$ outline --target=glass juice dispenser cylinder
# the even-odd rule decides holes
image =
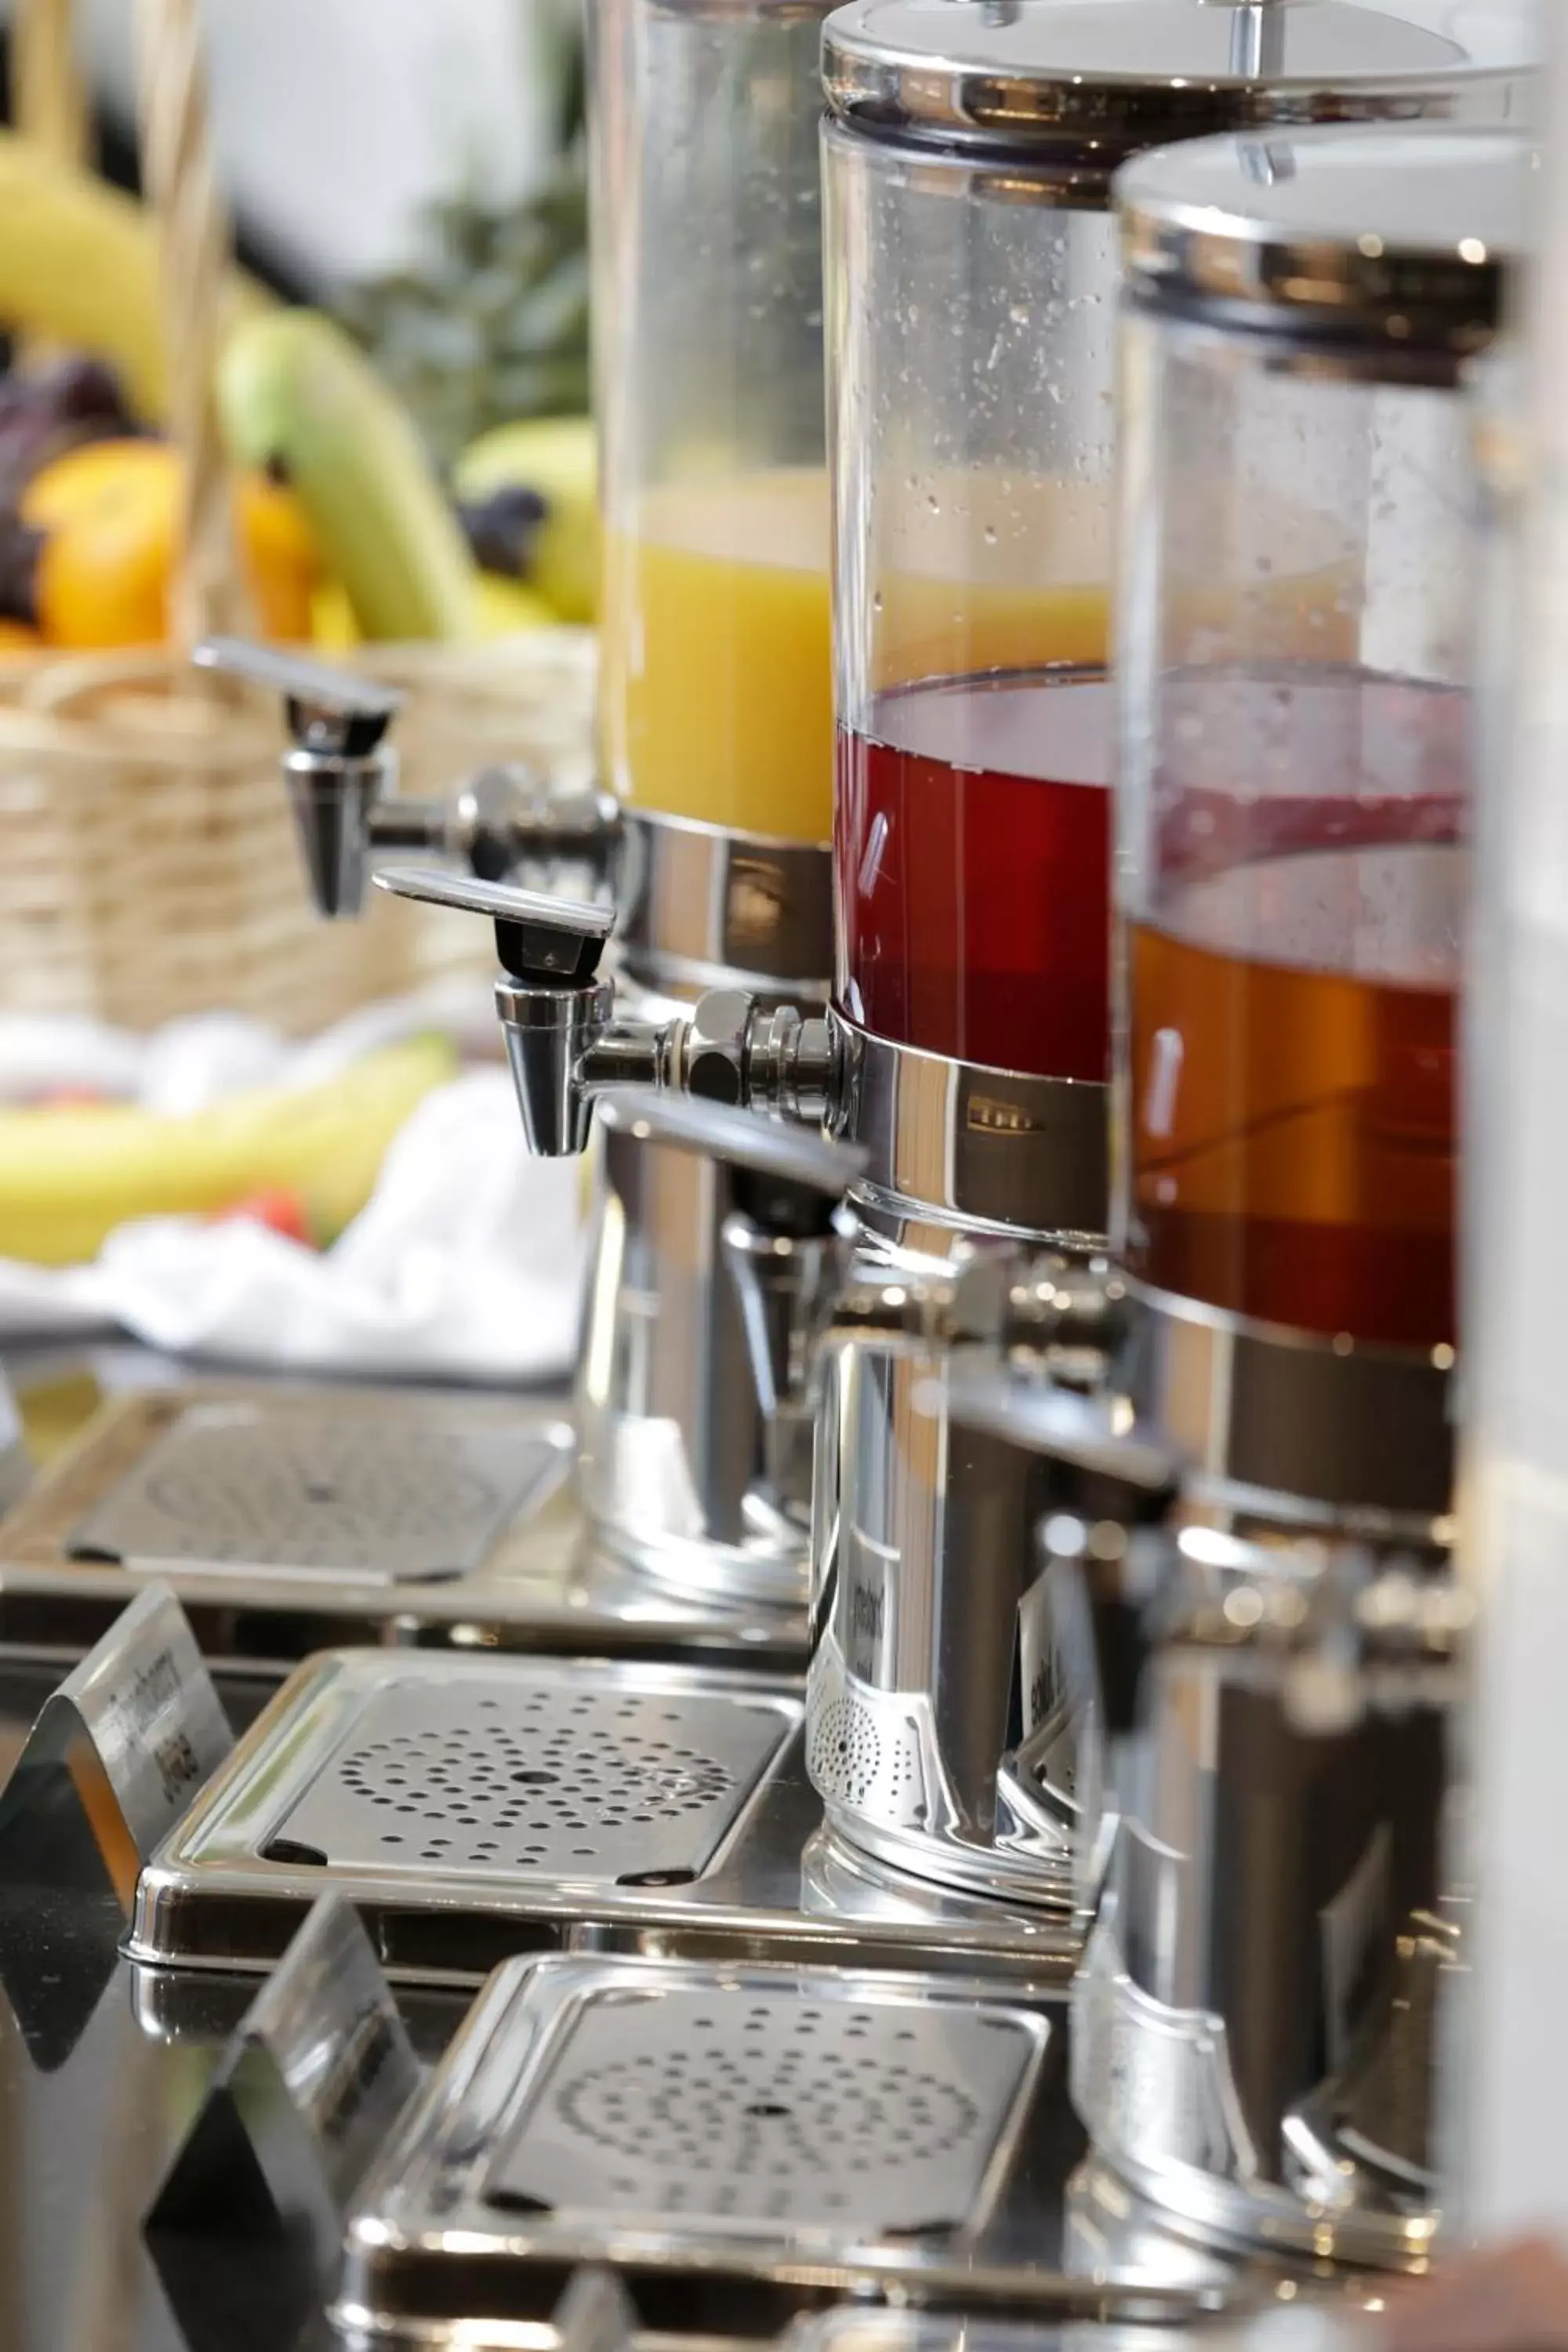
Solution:
[[[595,394],[602,443],[605,551],[599,701],[603,776],[622,804],[616,1008],[633,1021],[677,1019],[714,986],[821,1004],[830,980],[832,740],[818,158],[820,8],[809,0],[590,0]],[[743,1171],[615,1131],[605,1136],[601,1206],[580,1375],[581,1496],[598,1536],[622,1559],[707,1603],[800,1605],[806,1583],[810,1457],[785,1408],[759,1386],[726,1235],[739,1215],[757,1229],[754,1264],[787,1275],[793,1245],[826,1212],[785,1185],[760,1204]]]
[[[1518,103],[1528,29],[1484,13],[1485,57],[1455,34],[1456,11],[1309,0],[1242,8],[1176,0],[853,0],[825,28],[825,220],[837,718],[835,1028],[841,1083],[830,1123],[868,1154],[849,1200],[858,1222],[857,1279],[893,1314],[967,1234],[1013,1233],[1086,1254],[1106,1233],[1114,697],[1108,682],[1117,464],[1114,171],[1158,141],[1353,116],[1504,122]],[[954,1359],[937,1343],[898,1349],[862,1326],[835,1355],[818,1429],[818,1631],[808,1687],[808,1764],[834,1838],[899,1870],[1045,1906],[1061,1895],[1070,1736],[1043,1652],[1035,1525],[1048,1490],[1019,1445],[949,1416]],[[1259,639],[1284,650],[1312,613],[1324,661],[1352,657],[1336,568],[1284,475],[1254,487],[1250,523],[1267,537],[1276,569],[1253,599]],[[1195,635],[1206,625],[1200,564],[1189,612]]]
[[[1487,134],[1392,130],[1281,134],[1169,150],[1130,168],[1120,184],[1126,264],[1119,779],[1125,1052],[1116,1248],[1159,1316],[1284,1342],[1297,1361],[1379,1358],[1443,1372],[1456,1347],[1457,999],[1463,982],[1471,815],[1477,505],[1464,366],[1494,331],[1503,257],[1517,250],[1526,162],[1517,142]]]
[[[828,509],[824,460],[818,57],[823,8],[808,0],[596,0],[598,215],[605,226],[596,258],[595,333],[605,474],[605,568],[602,630],[602,733],[607,782],[629,808],[794,841],[826,843],[831,823],[832,731],[828,608]]]
[[[1321,0],[1241,8],[1178,0],[1016,0],[1001,10],[958,0],[863,0],[832,17],[826,35],[827,244],[837,526],[837,1004],[851,1024],[899,1046],[1037,1077],[1098,1083],[1108,1076],[1111,713],[1106,674],[1111,545],[1115,241],[1107,193],[1115,165],[1155,142],[1269,121],[1396,113],[1504,120],[1512,85],[1453,38],[1441,10],[1371,10]],[[1332,598],[1330,580],[1293,583],[1286,567],[1313,557],[1285,545],[1270,596],[1281,630],[1302,593]]]
[[[1443,1988],[1472,1965],[1468,1900],[1454,1904],[1449,1722],[1469,1609],[1448,1570],[1458,1045],[1479,793],[1491,783],[1471,744],[1481,621],[1476,360],[1491,345],[1522,247],[1533,160],[1525,141],[1486,131],[1355,126],[1206,140],[1146,155],[1118,178],[1123,247],[1121,518],[1117,625],[1121,1139],[1116,1243],[1132,1278],[1131,1326],[1169,1376],[1125,1420],[1180,1439],[1183,1519],[1141,1552],[1061,1519],[1055,1559],[1089,1643],[1090,1928],[1071,2001],[1072,2096],[1097,2157],[1184,2234],[1237,2248],[1425,2271],[1444,2204],[1432,2100],[1451,2034]]]

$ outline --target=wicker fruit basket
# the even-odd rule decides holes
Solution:
[[[407,990],[445,969],[489,961],[484,928],[381,896],[359,922],[323,924],[309,905],[279,770],[279,720],[274,702],[192,671],[187,648],[209,630],[246,625],[230,520],[229,486],[210,388],[228,251],[226,219],[214,184],[195,0],[141,0],[143,181],[163,236],[165,345],[173,390],[168,430],[187,467],[185,527],[174,607],[175,645],[125,654],[27,652],[0,657],[0,1011],[88,1014],[138,1030],[216,1007],[246,1012],[294,1032],[314,1029],[374,998]],[[593,647],[588,631],[544,628],[483,646],[365,646],[353,665],[408,689],[398,728],[404,792],[434,796],[486,762],[524,759],[576,784],[589,766]],[[19,106],[27,134],[61,153],[79,139],[83,109],[70,81],[69,0],[18,0]]]
[[[220,1007],[244,1012],[295,1033],[315,1030],[366,1001],[408,990],[447,970],[487,967],[490,951],[485,927],[376,894],[362,920],[326,924],[310,908],[278,765],[281,734],[275,698],[247,695],[215,699],[187,690],[176,656],[158,651],[86,657],[16,656],[0,667],[0,1011],[79,1013],[145,1031],[184,1013]],[[473,648],[421,646],[363,648],[354,666],[408,689],[398,724],[404,791],[434,795],[485,762],[526,759],[573,782],[587,769],[594,654],[590,632],[557,628]]]

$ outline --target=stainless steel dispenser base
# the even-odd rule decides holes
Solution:
[[[1102,2310],[1104,2293],[1041,2263],[1023,2223],[1031,2159],[1049,2122],[1051,2025],[979,1982],[846,1971],[552,1958],[498,1970],[460,2037],[366,2181],[350,2216],[338,2324],[387,2333],[461,2316],[476,2334],[533,2318],[576,2263],[612,2264],[651,2324],[685,2329],[718,2323],[724,2305],[780,2316],[805,2293]]]
[[[505,1956],[570,1948],[784,1958],[995,1973],[1035,1998],[1063,1992],[1078,1949],[1067,1924],[995,1906],[918,1898],[839,1901],[814,1873],[822,1815],[801,1766],[799,1687],[736,1674],[621,1662],[483,1657],[425,1651],[332,1653],[307,1663],[279,1693],[142,1875],[129,1950],[148,1968],[263,1969],[279,1955],[310,1904],[331,1887],[347,1894],[368,1921],[388,1972],[415,1982],[475,1982]]]
[[[668,1653],[679,1649],[786,1663],[805,1643],[803,1618],[716,1591],[703,1601],[658,1587],[595,1549],[570,1486],[574,1430],[561,1413],[489,1396],[385,1390],[291,1390],[238,1386],[159,1390],[110,1406],[0,1527],[0,1639],[34,1647],[79,1652],[155,1573],[174,1585],[207,1654],[288,1663],[334,1641]]]
[[[831,1631],[820,1638],[810,1666],[807,1765],[830,1825],[845,1843],[896,1874],[973,1896],[1034,1907],[1070,1919],[1075,1903],[1069,1822],[1054,1816],[1029,1789],[1015,1756],[995,1766],[995,1815],[985,1842],[970,1834],[944,1769],[930,1693],[921,1690],[880,1689],[849,1673]],[[1070,1729],[1062,1723],[1061,1740],[1070,1746]],[[1052,1726],[1047,1725],[1042,1745],[1049,1746]]]
[[[1247,2126],[1236,2104],[1222,2020],[1157,2001],[1130,1980],[1110,1936],[1101,1927],[1093,1932],[1072,1996],[1074,2103],[1093,2116],[1097,2158],[1145,2200],[1165,2229],[1205,2247],[1423,2273],[1431,2266],[1438,2222],[1436,2180],[1389,2161],[1377,2165],[1345,2135],[1314,2131],[1310,2117],[1298,2115],[1286,2126],[1297,2193],[1270,2183],[1248,2168]]]
[[[747,1203],[743,1171],[615,1133],[605,1138],[602,1192],[579,1383],[583,1501],[602,1544],[642,1577],[698,1605],[799,1611],[806,1600],[809,1545],[804,1522],[782,1507],[775,1474],[786,1462],[793,1434],[758,1392],[742,1311],[723,1240],[727,1221]],[[625,811],[618,930],[618,1004],[649,1022],[688,1013],[700,992],[718,989],[808,1005],[825,1001],[832,962],[831,860],[827,848],[634,810]],[[801,1486],[809,1480],[809,1452],[795,1446]]]

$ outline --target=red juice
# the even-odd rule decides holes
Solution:
[[[1099,1081],[1107,1076],[1109,1040],[1109,913],[1113,698],[1103,671],[1052,667],[924,682],[879,697],[867,730],[839,730],[835,815],[838,1002],[849,1016],[880,1036],[926,1051],[1025,1073]]]

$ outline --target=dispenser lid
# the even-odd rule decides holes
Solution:
[[[1200,141],[1149,152],[1123,169],[1113,190],[1121,222],[1125,292],[1133,302],[1240,328],[1403,354],[1466,354],[1489,343],[1498,326],[1510,266],[1522,251],[1531,182],[1540,158],[1527,142],[1509,134],[1390,125],[1373,129],[1322,128]]]
[[[1500,125],[1520,117],[1524,78],[1540,55],[1534,9],[1518,0],[1387,0],[1377,7],[1340,0],[853,0],[828,17],[824,32],[824,81],[830,111],[864,128],[943,145],[1026,152],[1101,177],[1146,147],[1257,124],[1416,117]]]

